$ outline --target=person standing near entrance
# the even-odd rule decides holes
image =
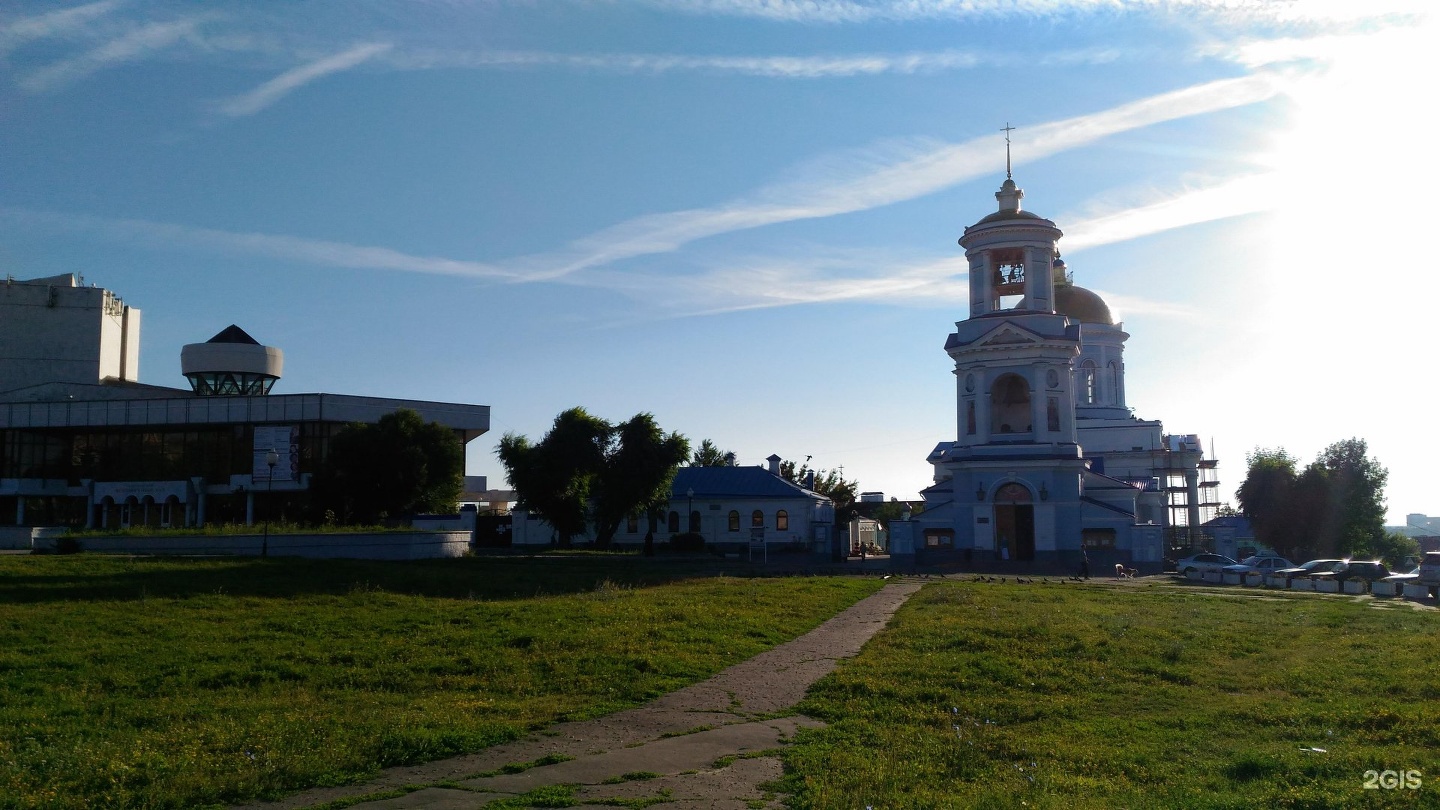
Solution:
[[[1088,554],[1086,550],[1082,548],[1082,559],[1078,578],[1089,580],[1090,576]]]

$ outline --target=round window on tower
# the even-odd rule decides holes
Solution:
[[[1059,375],[1055,369],[1048,369],[1046,376],[1048,387],[1053,389],[1059,387]]]
[[[967,374],[965,381],[965,390],[972,393],[975,389],[975,379],[973,374]]]

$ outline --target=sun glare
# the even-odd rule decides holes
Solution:
[[[1326,39],[1328,53],[1317,59],[1316,69],[1294,75],[1288,95],[1291,105],[1289,126],[1277,134],[1267,161],[1275,168],[1275,228],[1269,272],[1273,296],[1283,296],[1288,311],[1302,313],[1310,322],[1334,320],[1355,306],[1388,303],[1400,296],[1413,300],[1426,284],[1433,294],[1433,275],[1416,271],[1414,263],[1430,251],[1423,243],[1433,227],[1436,162],[1428,83],[1440,70],[1436,23],[1426,18],[1408,27],[1383,29],[1369,34]],[[1288,329],[1293,325],[1277,322],[1271,328]]]

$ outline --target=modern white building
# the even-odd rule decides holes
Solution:
[[[191,385],[184,389],[138,383],[139,313],[108,290],[82,286],[73,275],[25,281],[7,280],[0,292],[0,525],[41,526],[201,525],[211,522],[255,522],[257,496],[270,504],[305,493],[334,433],[350,422],[372,423],[402,407],[452,428],[462,445],[489,430],[489,406],[318,393],[272,394],[283,369],[283,352],[264,346],[233,324],[206,342],[182,347],[180,369]]]
[[[1016,568],[1078,569],[1083,549],[1093,565],[1161,563],[1176,527],[1200,527],[1216,506],[1213,459],[1206,459],[1196,435],[1167,435],[1160,421],[1137,419],[1126,401],[1124,350],[1128,335],[1099,295],[1075,284],[1057,249],[1063,232],[1053,222],[1020,207],[1024,193],[1008,175],[996,197],[999,209],[966,229],[959,241],[968,260],[969,312],[945,342],[957,383],[956,439],[939,442],[927,459],[933,468],[933,484],[922,493],[926,508],[910,521],[891,522],[891,553],[902,561],[980,563]]]

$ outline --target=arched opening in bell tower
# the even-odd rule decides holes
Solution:
[[[991,421],[990,432],[994,435],[1031,433],[1033,429],[1032,421],[1033,417],[1030,388],[1027,382],[1017,374],[1003,374],[996,380],[991,389],[990,406]]]
[[[1024,251],[1018,247],[1009,249],[999,249],[992,252],[991,257],[994,269],[992,310],[1002,310],[1013,309],[1021,305],[1024,299],[1026,279],[1024,257]]]

